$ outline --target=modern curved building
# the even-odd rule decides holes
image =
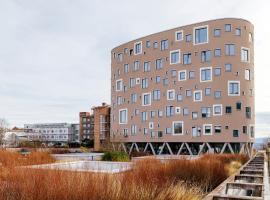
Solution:
[[[195,155],[207,152],[213,152],[217,153],[230,152],[234,153],[243,152],[250,154],[254,139],[255,114],[254,109],[254,42],[253,25],[246,20],[233,18],[225,18],[192,24],[153,34],[123,44],[113,49],[111,57],[111,142],[129,152],[134,151],[148,151],[154,154],[191,154]]]

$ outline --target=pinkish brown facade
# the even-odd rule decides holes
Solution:
[[[255,122],[254,105],[254,60],[253,25],[246,20],[233,18],[227,18],[207,21],[180,27],[146,36],[121,45],[112,50],[111,65],[111,100],[112,104],[111,113],[111,141],[128,151],[148,151],[154,154],[190,154],[195,155],[207,152],[213,152],[217,153],[230,152],[234,153],[243,152],[250,154],[254,139],[254,126]]]

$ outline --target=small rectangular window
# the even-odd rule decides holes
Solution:
[[[237,130],[233,130],[233,137],[239,137],[239,131]]]
[[[233,44],[225,44],[225,55],[228,56],[234,56],[235,54],[235,45]]]
[[[156,62],[156,70],[158,70],[162,69],[163,65],[163,59],[157,59]]]
[[[191,53],[186,53],[184,54],[183,55],[183,64],[191,64]]]
[[[200,68],[200,81],[203,82],[212,81],[212,68],[210,67],[206,67],[208,68]]]
[[[195,77],[195,71],[189,71],[189,79],[194,79]]]
[[[214,37],[220,37],[221,35],[221,29],[214,29]]]
[[[211,96],[211,88],[209,87],[207,88],[205,88],[205,96]]]
[[[180,63],[180,50],[173,50],[175,51],[171,51],[170,54],[170,64],[176,64]]]
[[[192,35],[191,34],[187,34],[185,37],[186,37],[186,42],[191,42],[192,38]]]
[[[242,108],[242,103],[240,102],[236,102],[236,108],[237,110],[241,110]]]
[[[227,72],[231,72],[232,70],[232,64],[228,63],[226,63],[225,66],[225,71]]]
[[[246,107],[246,118],[250,119],[251,117],[251,107]]]
[[[205,51],[201,51],[201,62],[210,62],[211,60],[211,51],[209,50]]]
[[[235,35],[237,36],[241,36],[241,29],[240,28],[236,28],[235,31]]]
[[[176,135],[182,134],[181,135],[184,133],[183,127],[184,129],[184,126],[183,121],[173,121],[173,134]]]
[[[215,57],[220,57],[221,55],[221,50],[222,49],[219,48],[215,49],[214,54]]]
[[[242,46],[241,51],[241,61],[244,62],[249,62],[249,49],[247,48],[243,48]]]
[[[208,41],[208,26],[206,26],[202,27],[194,28],[194,32],[195,36],[194,39],[194,44],[200,44],[207,43]]]
[[[175,34],[175,40],[178,41],[182,41],[183,39],[183,31],[176,31]]]
[[[231,32],[231,24],[225,24],[225,32]]]
[[[191,97],[192,95],[192,94],[191,90],[186,90],[186,95],[187,97]]]
[[[230,106],[226,106],[225,111],[227,114],[233,113],[232,112],[232,107]]]
[[[228,81],[228,96],[239,96],[240,94],[240,81]]]
[[[220,76],[221,74],[221,68],[220,67],[216,67],[214,70],[214,75],[216,76]]]
[[[215,125],[214,128],[214,132],[217,133],[221,133],[221,126],[219,125]]]
[[[153,45],[155,50],[156,49],[158,48],[158,42],[154,42]]]
[[[151,47],[151,44],[149,40],[147,41],[146,42],[146,47],[149,48]]]
[[[245,72],[245,80],[251,80],[250,70],[248,69],[246,69]]]
[[[220,99],[221,97],[221,91],[215,91],[215,93],[214,94],[216,99]]]
[[[142,53],[142,42],[140,41],[141,42],[137,42],[134,44],[134,48],[135,50],[134,55],[137,55]]]
[[[168,40],[162,40],[161,42],[160,49],[161,47],[161,51],[167,50],[169,48],[169,44]]]
[[[181,81],[185,81],[186,79],[186,70],[181,70],[183,71],[179,71],[178,74],[178,80]]]

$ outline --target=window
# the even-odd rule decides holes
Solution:
[[[165,131],[167,135],[168,134],[171,134],[172,132],[172,128],[168,127],[167,127]]]
[[[214,69],[214,75],[216,76],[220,76],[221,74],[221,69],[222,68],[218,67]]]
[[[173,134],[174,135],[182,135],[184,132],[184,126],[183,121],[173,121],[173,123],[172,127],[173,131],[172,130]]]
[[[181,70],[183,71],[179,71],[178,74],[178,79],[179,81],[183,81],[186,80],[186,70]]]
[[[221,50],[222,49],[219,48],[215,49],[214,54],[215,57],[220,57],[221,55]]]
[[[117,105],[121,105],[123,102],[123,98],[120,96],[118,96],[117,99]]]
[[[201,44],[208,43],[208,26],[204,26],[202,27],[198,27],[194,28],[194,33],[195,37],[194,38],[194,44]]]
[[[241,110],[242,106],[242,103],[240,102],[236,102],[236,108],[237,110]]]
[[[225,71],[227,72],[231,72],[232,70],[232,64],[228,63],[226,63],[225,66]]]
[[[183,116],[188,116],[189,114],[189,109],[187,108],[183,108]]]
[[[179,107],[175,107],[175,114],[180,114],[181,112],[181,108]]]
[[[186,95],[187,97],[191,97],[192,95],[192,91],[188,89],[186,91]]]
[[[163,131],[158,131],[158,136],[160,139],[163,135]]]
[[[221,116],[222,114],[222,104],[216,104],[214,105],[213,106],[213,115],[216,116]]]
[[[162,110],[158,110],[158,117],[162,117],[163,115],[163,111]]]
[[[132,125],[131,128],[131,134],[134,135],[137,133],[137,126],[136,125]]]
[[[142,96],[142,106],[147,106],[151,105],[151,93],[143,93]]]
[[[249,62],[249,49],[247,48],[242,47],[241,50],[241,61],[244,62]]]
[[[164,86],[168,85],[168,78],[164,78],[163,80],[163,84]]]
[[[154,49],[158,48],[158,42],[154,42],[153,47],[154,45]]]
[[[171,51],[170,54],[170,64],[176,64],[180,63],[180,50],[173,50],[175,51]]]
[[[251,80],[250,70],[249,69],[245,69],[245,80]]]
[[[119,124],[127,124],[128,118],[128,110],[126,109],[120,109],[119,112]]]
[[[148,78],[145,78],[141,79],[141,86],[143,89],[148,88]]]
[[[156,62],[156,70],[158,70],[162,68],[163,66],[163,59],[157,59]]]
[[[241,29],[240,28],[236,28],[235,31],[235,35],[237,36],[241,36]]]
[[[225,44],[225,55],[228,56],[234,56],[235,54],[235,45],[233,44]]]
[[[205,82],[212,81],[212,67],[207,67],[205,68],[200,68],[200,80],[201,82]]]
[[[144,134],[145,136],[148,132],[148,129],[146,128],[143,129]]]
[[[133,64],[133,71],[138,71],[140,67],[140,62],[139,61],[135,61]]]
[[[215,125],[214,128],[214,133],[221,133],[221,126],[219,125]]]
[[[151,45],[150,41],[146,41],[146,47],[149,48],[151,47]]]
[[[237,130],[233,130],[233,137],[239,137],[239,131]]]
[[[171,75],[172,77],[176,77],[177,75],[177,74],[176,70],[171,70]]]
[[[150,113],[150,117],[153,118],[155,117],[156,111],[151,111]]]
[[[167,50],[169,45],[168,40],[162,40],[161,43],[161,47],[160,45],[161,51]]]
[[[226,106],[225,110],[226,114],[228,114],[232,113],[232,107],[230,106]]]
[[[175,100],[175,90],[167,90],[167,100]]]
[[[200,137],[201,135],[201,127],[193,126],[192,129],[192,137]]]
[[[156,76],[156,83],[160,83],[160,79],[161,80],[160,76]]]
[[[253,42],[253,37],[252,33],[249,33],[249,42]]]
[[[205,51],[201,51],[201,62],[210,62],[211,58],[211,51],[209,50]]]
[[[153,129],[154,127],[154,123],[153,122],[149,122],[149,129]]]
[[[207,88],[205,88],[205,96],[211,96],[211,88],[209,87]]]
[[[212,135],[212,124],[203,124],[203,134],[206,135]]]
[[[183,39],[183,31],[182,30],[180,31],[176,31],[175,34],[175,41],[182,41]]]
[[[194,79],[195,77],[195,71],[189,71],[189,79]]]
[[[129,82],[129,86],[130,88],[134,87],[136,82],[135,83],[135,78],[130,78]]]
[[[247,126],[243,126],[243,134],[247,134]]]
[[[144,62],[144,72],[146,72],[150,71],[150,62]]]
[[[250,120],[251,116],[251,107],[246,107],[246,118],[249,118]]]
[[[231,24],[225,24],[225,32],[231,32]]]
[[[146,111],[145,111],[143,112],[142,113],[142,122],[146,122],[148,118],[148,115]]]
[[[177,101],[182,101],[183,100],[183,96],[180,94],[178,94],[177,97]]]
[[[166,106],[166,116],[169,117],[174,115],[174,107],[172,106]]]
[[[228,81],[228,96],[240,96],[240,81]]]
[[[137,101],[137,95],[138,94],[134,93],[132,94],[131,95],[131,102],[134,103]]]
[[[194,102],[202,101],[202,91],[200,90],[196,91],[194,91]]]
[[[154,131],[150,131],[150,137],[153,138],[155,137],[155,132]]]
[[[198,117],[198,112],[192,112],[192,119],[197,119]]]
[[[153,100],[155,101],[159,101],[161,96],[161,94],[160,90],[154,90],[153,93]]]
[[[117,56],[117,60],[120,62],[124,61],[123,60],[123,54],[121,53],[120,52]]]
[[[116,91],[122,91],[123,89],[123,83],[122,79],[118,79],[120,80],[116,80]]]
[[[214,37],[220,37],[221,35],[221,29],[214,29]]]
[[[202,107],[201,110],[202,118],[209,118],[211,115],[211,107]]]
[[[183,64],[191,64],[191,53],[186,53],[184,54],[183,55]]]
[[[254,138],[254,131],[255,133],[254,126],[252,125],[250,125],[250,137],[253,138]]]
[[[191,42],[192,38],[192,35],[191,34],[187,34],[186,37],[186,42]]]
[[[124,64],[124,72],[126,75],[129,71],[129,65],[128,64]]]
[[[137,55],[142,53],[142,42],[140,41],[141,42],[137,42],[134,44],[134,48],[135,50],[134,55]]]
[[[221,91],[216,91],[215,90],[214,95],[216,99],[220,99],[221,97]]]

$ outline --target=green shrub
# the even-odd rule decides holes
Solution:
[[[104,152],[106,153],[102,156],[102,160],[105,161],[109,161],[124,162],[128,162],[130,160],[128,154],[124,152],[111,151],[109,152]]]

